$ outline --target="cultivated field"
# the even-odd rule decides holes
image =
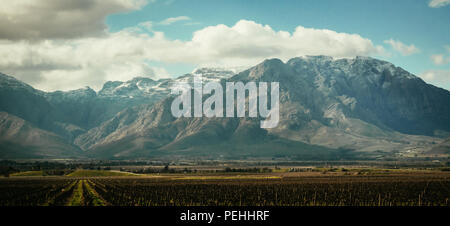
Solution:
[[[449,206],[450,173],[435,171],[411,172],[406,171],[390,172],[379,171],[366,173],[340,172],[306,172],[251,174],[207,174],[203,175],[193,174],[158,174],[135,176],[130,174],[115,172],[77,172],[64,176],[45,177],[25,175],[7,178],[0,178],[0,206],[39,206],[43,205],[70,206],[208,206],[364,206]]]

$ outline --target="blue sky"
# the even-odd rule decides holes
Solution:
[[[0,16],[5,19],[0,23],[0,71],[14,76],[40,89],[47,90],[68,90],[88,86],[98,90],[106,81],[115,80],[125,81],[137,76],[145,76],[155,79],[180,76],[199,67],[250,67],[267,58],[279,58],[283,60],[304,55],[327,55],[339,58],[351,58],[358,55],[369,56],[389,61],[420,77],[429,83],[450,90],[450,0],[154,0],[67,0],[58,4],[51,0],[30,1],[17,0],[5,2],[0,9]]]
[[[321,29],[330,29],[338,32],[355,33],[371,40],[376,44],[383,45],[390,52],[389,46],[383,42],[389,39],[399,40],[408,45],[412,44],[421,50],[417,53],[406,57],[394,52],[389,56],[377,56],[404,68],[413,73],[419,74],[432,69],[450,69],[449,64],[435,65],[431,59],[430,55],[446,53],[445,45],[450,45],[450,6],[445,7],[433,8],[428,5],[429,1],[423,0],[341,0],[280,0],[184,0],[165,1],[159,0],[145,6],[142,10],[108,16],[107,24],[111,32],[134,26],[142,21],[162,21],[170,17],[186,16],[191,20],[174,23],[169,26],[157,26],[158,30],[164,32],[169,39],[191,40],[193,32],[207,26],[214,26],[221,23],[232,27],[237,21],[244,19],[271,26],[275,30],[294,31],[297,26]],[[181,71],[174,69],[174,73]],[[182,70],[188,68],[183,66]]]

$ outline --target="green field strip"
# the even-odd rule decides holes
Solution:
[[[98,181],[88,180],[88,184],[89,183],[91,187],[96,188],[93,190],[102,190],[100,191],[107,193],[105,192],[109,192],[108,191],[105,186],[105,185],[101,183]]]
[[[83,180],[83,184],[85,193],[90,197],[89,198],[85,198],[86,201],[87,199],[91,200],[89,204],[89,205],[98,206],[105,206],[109,205],[92,187],[89,180],[87,181]]]
[[[117,171],[101,170],[77,170],[65,176],[72,177],[107,177],[126,176],[138,176],[135,174],[124,172]]]
[[[23,171],[25,172],[20,172],[11,174],[10,176],[13,177],[19,177],[23,176],[21,177],[32,176],[44,176],[44,172],[42,171]]]
[[[79,206],[83,205],[83,185],[82,180],[78,180],[72,195],[67,204],[69,206]]]
[[[73,182],[69,184],[69,185],[62,188],[61,191],[48,200],[47,202],[42,205],[45,206],[51,206],[58,205],[58,203],[61,203],[61,199],[66,199],[64,198],[65,196],[67,200],[67,196],[73,192],[74,187],[77,183],[77,181],[73,181]]]

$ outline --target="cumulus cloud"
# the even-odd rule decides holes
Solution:
[[[96,36],[104,34],[107,27],[104,22],[106,15],[139,9],[148,2],[145,0],[111,0],[107,1],[101,0],[41,0],[37,1],[29,0],[15,0],[11,1],[3,1],[0,7],[0,39],[18,40],[21,39],[33,40],[62,38],[62,39],[92,36]]]
[[[432,84],[436,86],[444,88],[448,90],[450,90],[450,71],[448,70],[430,70],[425,72],[420,75],[421,78],[428,83]]]
[[[381,53],[383,49],[379,46],[375,46],[371,41],[356,34],[339,33],[331,30],[307,28],[298,26],[293,33],[286,31],[276,31],[267,25],[262,25],[252,21],[242,20],[231,27],[223,25],[210,26],[195,32],[191,41],[184,45],[192,50],[190,52],[199,63],[228,65],[245,64],[250,65],[255,64],[264,59],[273,57],[280,58],[284,60],[297,56],[306,55],[328,55],[336,57],[352,57],[358,55],[369,55]]]
[[[430,0],[429,3],[429,7],[436,8],[442,7],[447,5],[450,4],[450,0]]]
[[[191,20],[191,18],[186,16],[180,16],[178,17],[171,17],[164,20],[159,23],[162,25],[168,25],[181,21],[186,21]]]
[[[407,45],[399,41],[391,39],[387,40],[385,40],[384,43],[391,45],[392,48],[404,56],[406,56],[414,54],[419,52],[419,50],[415,45],[411,44],[412,45]]]
[[[0,71],[8,73],[44,90],[71,89],[87,85],[97,89],[107,80],[126,80],[136,76],[148,76],[154,78],[168,77],[168,73],[162,68],[149,67],[147,62],[181,63],[199,66],[252,66],[267,58],[278,58],[285,60],[298,56],[307,55],[328,55],[339,58],[348,57],[374,55],[382,53],[384,48],[375,45],[368,39],[356,34],[339,33],[331,30],[307,28],[298,25],[294,32],[282,31],[276,31],[267,25],[262,25],[252,21],[242,20],[230,27],[225,25],[209,26],[194,32],[192,40],[184,41],[167,39],[162,32],[152,31],[152,23],[142,23],[135,27],[98,37],[58,40],[48,40],[36,42],[4,40],[0,42]]]
[[[450,62],[450,58],[445,58],[443,54],[438,54],[434,55],[430,56],[430,57],[435,65],[442,65],[447,63]]]
[[[448,54],[439,54],[431,55],[430,57],[434,64],[437,65],[443,65],[449,63],[450,63],[450,46],[447,45],[443,47],[446,49],[447,53]]]
[[[169,76],[165,69],[156,67],[149,66],[145,61],[147,55],[143,49],[146,45],[141,41],[146,40],[137,35],[133,35],[128,32],[118,32],[104,37],[88,38],[72,40],[48,40],[40,42],[16,41],[0,41],[0,71],[14,76],[22,80],[31,84],[37,88],[45,90],[65,90],[74,89],[85,86],[90,86],[96,89],[100,89],[104,82],[113,80],[114,81],[118,80],[122,81],[130,79],[137,76],[143,76],[157,79]],[[148,38],[146,42],[151,42],[158,46],[160,37],[157,35],[153,38]]]

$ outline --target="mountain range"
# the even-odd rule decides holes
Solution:
[[[38,90],[8,75],[0,74],[0,158],[79,158],[126,159],[162,157],[179,158],[286,158],[302,160],[324,159],[383,158],[399,157],[449,155],[448,140],[450,136],[450,92],[426,83],[418,77],[388,62],[368,57],[358,57],[351,59],[335,59],[325,56],[305,56],[291,59],[285,63],[278,59],[268,59],[255,66],[240,72],[225,69],[203,68],[174,79],[153,80],[145,77],[138,77],[126,82],[114,81],[106,82],[98,93],[88,87],[71,91],[46,92]],[[169,110],[174,97],[170,95],[170,86],[176,82],[191,82],[195,74],[201,74],[205,81],[232,82],[280,82],[280,123],[274,129],[260,129],[259,118],[174,118]]]

